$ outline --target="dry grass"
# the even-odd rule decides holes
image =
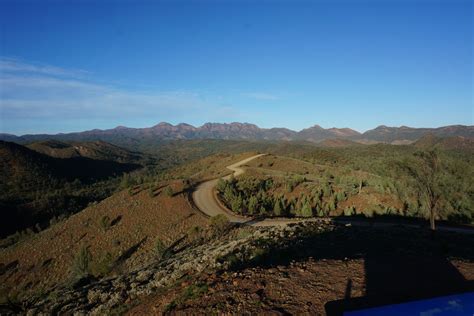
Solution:
[[[113,195],[96,205],[87,208],[66,220],[9,248],[0,250],[0,267],[4,267],[10,263],[18,260],[18,265],[0,276],[0,283],[4,290],[16,292],[37,292],[62,283],[68,279],[74,258],[82,246],[88,247],[92,255],[93,262],[100,261],[108,252],[115,258],[122,256],[129,251],[130,255],[121,266],[121,270],[131,269],[156,259],[153,249],[157,238],[161,239],[165,244],[169,244],[182,236],[194,226],[204,226],[208,225],[208,220],[201,215],[193,211],[184,194],[180,192],[171,198],[160,192],[156,197],[151,197],[147,190],[136,189],[137,193],[132,195],[126,190]],[[111,220],[108,228],[104,229],[103,220],[106,216]],[[178,193],[181,184],[177,182],[172,184]]]

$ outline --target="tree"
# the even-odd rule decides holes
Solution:
[[[80,278],[84,277],[90,274],[90,265],[92,258],[92,256],[89,250],[86,246],[82,246],[77,254],[74,259],[72,270],[73,273],[75,277]]]
[[[347,216],[351,216],[356,214],[356,211],[354,206],[350,206],[349,208],[349,206],[344,209],[344,215]]]
[[[325,184],[322,189],[323,191],[323,196],[326,197],[330,197],[332,195],[333,191],[331,184],[329,182]]]
[[[282,214],[282,209],[280,199],[277,198],[275,201],[273,209],[273,212],[275,216],[281,216]]]
[[[341,202],[345,200],[346,199],[346,195],[344,191],[343,190],[339,191],[336,195],[336,200],[334,201],[338,202]]]
[[[224,179],[220,178],[217,183],[216,188],[218,192],[223,193],[224,193],[225,190],[227,186],[227,182]]]
[[[332,212],[332,211],[336,210],[337,206],[336,200],[337,200],[335,196],[331,197],[327,203],[327,209],[328,213]]]
[[[304,203],[302,207],[301,214],[304,217],[312,217],[313,215],[312,209],[310,204],[308,200],[306,198]]]
[[[316,206],[316,213],[318,217],[324,217],[325,215],[325,213],[322,207],[318,204]]]
[[[257,210],[257,207],[258,201],[256,197],[257,196],[252,195],[249,200],[248,205],[248,211],[250,215],[254,215]]]
[[[417,160],[416,164],[408,164],[407,167],[409,173],[415,181],[418,187],[420,195],[425,201],[425,205],[426,209],[429,214],[430,228],[433,232],[436,229],[435,220],[437,213],[437,206],[441,197],[440,178],[441,162],[437,150],[431,150],[427,151],[418,152],[414,154]]]
[[[242,211],[243,202],[242,197],[241,195],[234,197],[233,201],[232,199],[231,207],[232,211],[237,213],[241,213]]]
[[[225,201],[228,203],[231,203],[234,199],[234,192],[231,186],[229,185],[225,188],[223,196]]]

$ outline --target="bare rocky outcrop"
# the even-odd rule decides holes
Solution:
[[[37,298],[32,298],[22,303],[22,307],[28,315],[64,314],[87,314],[98,315],[119,307],[130,302],[139,297],[151,295],[157,291],[172,285],[186,275],[197,275],[202,272],[209,271],[225,270],[237,261],[251,260],[258,254],[256,250],[263,241],[288,243],[303,226],[311,226],[316,229],[326,230],[333,226],[328,221],[322,220],[316,222],[285,226],[265,227],[252,228],[248,227],[234,229],[224,235],[214,235],[210,240],[203,239],[199,242],[186,245],[175,244],[171,252],[176,252],[166,259],[158,260],[154,263],[124,275],[110,277],[84,285],[57,288]]]

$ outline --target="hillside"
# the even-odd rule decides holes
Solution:
[[[415,142],[413,145],[418,148],[422,149],[439,148],[447,150],[474,151],[474,137],[469,137],[471,138],[461,136],[443,137],[438,137],[433,134],[427,134]]]
[[[389,127],[382,125],[374,129],[367,131],[360,136],[360,139],[365,140],[391,143],[395,141],[414,141],[428,134],[431,134],[437,137],[445,137],[460,136],[470,138],[474,138],[474,126],[455,125],[436,128],[413,128],[405,126],[397,127]]]
[[[162,192],[167,182],[155,186],[154,195],[150,195],[147,190],[136,188],[130,193],[126,190],[121,191],[98,203],[89,207],[65,220],[58,223],[45,230],[27,237],[14,246],[0,250],[0,289],[2,294],[6,292],[27,294],[38,293],[72,281],[73,260],[84,245],[90,251],[95,273],[103,277],[107,274],[125,273],[154,261],[159,256],[155,251],[158,240],[168,246],[185,235],[195,226],[203,228],[207,226],[207,219],[198,213],[194,212],[185,197],[185,193],[178,193],[171,198]],[[170,185],[178,192],[183,189],[181,182],[174,182]]]
[[[339,147],[356,146],[360,146],[361,144],[354,141],[349,140],[345,139],[326,139],[317,144],[323,147]]]
[[[39,182],[44,181],[45,176],[57,179],[73,180],[78,179],[82,181],[91,181],[101,179],[131,171],[141,167],[136,164],[128,164],[111,161],[93,159],[81,156],[59,159],[42,154],[23,146],[13,143],[0,141],[0,159],[2,166],[0,177],[7,182],[23,181],[27,183],[31,181]]]
[[[112,178],[142,167],[136,164],[124,164],[112,161],[95,160],[83,157],[79,157],[60,159],[41,154],[26,147],[13,143],[0,141],[0,199],[3,217],[0,228],[0,237],[48,220],[52,217],[78,210],[91,200],[103,198],[111,188],[106,182],[98,186],[97,183],[107,181]]]
[[[55,140],[46,140],[44,141],[34,142],[25,146],[35,151],[52,157],[61,158],[73,158],[82,157],[97,160],[102,160],[113,161],[121,163],[132,163],[144,165],[153,163],[153,159],[139,152],[134,152],[102,141],[88,142],[63,142]]]
[[[3,301],[14,303],[0,306],[0,310],[37,313],[103,313],[139,315],[169,313],[238,313],[244,310],[257,314],[265,313],[322,314],[329,308],[341,308],[341,300],[359,306],[394,303],[473,289],[472,236],[440,231],[434,241],[416,220],[414,227],[363,225],[345,225],[337,220],[349,220],[352,215],[372,217],[376,220],[395,215],[424,217],[414,193],[415,184],[397,168],[399,162],[412,159],[416,146],[397,146],[382,144],[367,146],[320,147],[308,144],[260,142],[212,141],[210,148],[201,148],[210,141],[178,141],[168,154],[184,153],[212,151],[222,146],[223,152],[173,167],[146,179],[139,173],[130,173],[126,188],[39,232],[27,235],[14,245],[4,244],[0,252],[0,281]],[[232,195],[246,199],[252,194],[264,211],[261,216],[275,217],[275,202],[283,198],[290,203],[280,204],[280,211],[289,209],[288,217],[297,216],[308,203],[315,217],[321,209],[336,218],[316,218],[309,222],[269,227],[234,226],[220,218],[208,219],[194,209],[190,194],[201,181],[230,174],[226,166],[256,154],[252,152],[226,153],[249,147],[265,148],[274,153],[252,160],[243,166],[248,171],[232,180]],[[443,204],[449,212],[464,212],[471,219],[471,201],[467,190],[472,169],[464,151],[442,151],[443,166],[451,173],[443,175],[452,188],[443,198]],[[240,212],[247,214],[249,203],[244,202]],[[440,220],[451,214],[440,212]],[[461,174],[467,177],[466,181],[458,181]]]
[[[3,274],[0,278],[10,284],[15,277],[21,280],[9,297],[13,304],[0,306],[0,310],[27,314],[101,314],[134,315],[178,314],[239,314],[243,311],[255,314],[292,314],[341,315],[344,310],[398,303],[474,290],[472,235],[463,235],[441,232],[437,241],[430,240],[426,232],[417,228],[392,227],[353,227],[321,220],[313,223],[268,227],[227,227],[216,233],[213,227],[195,230],[194,240],[172,247],[170,255],[164,257],[144,244],[132,248],[135,252],[126,260],[124,269],[114,268],[104,277],[82,279],[82,283],[67,284],[68,279],[60,281],[57,287],[31,293],[27,290],[42,284],[36,280],[45,280],[45,286],[51,282],[61,263],[45,254],[38,260],[24,258],[2,266]],[[95,269],[95,261],[102,257],[96,254],[97,249],[118,251],[121,247],[105,241],[101,249],[94,239],[89,239],[89,233],[102,242],[105,238],[89,227],[77,232],[83,235],[71,237],[61,231],[58,239],[75,244],[79,238],[82,245],[89,245],[94,254],[89,265]],[[123,241],[117,234],[120,229],[120,223],[101,234]],[[136,231],[137,236],[147,236],[146,243],[154,232],[146,222],[143,231]],[[73,252],[60,246],[66,253],[60,257],[70,264]],[[31,253],[31,249],[24,245],[16,254]],[[128,269],[128,262],[137,264],[134,269]],[[38,278],[37,270],[42,270],[44,274]],[[124,236],[130,236],[129,232],[123,231]],[[132,237],[140,243],[140,237]],[[40,243],[32,240],[32,246]],[[83,248],[73,246],[76,251]]]

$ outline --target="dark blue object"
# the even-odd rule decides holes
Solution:
[[[386,316],[397,315],[438,316],[444,316],[448,315],[461,316],[474,316],[474,292],[448,296],[406,303],[355,311],[347,312],[344,313],[345,316],[370,316],[381,315]]]

